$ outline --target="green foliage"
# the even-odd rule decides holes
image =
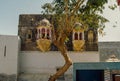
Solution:
[[[106,22],[108,22],[108,20],[100,15],[96,14],[92,13],[94,14],[86,14],[88,15],[83,14],[81,18],[82,20],[82,22],[83,20],[85,24],[89,26],[88,27],[94,28],[95,29],[100,28],[104,28],[105,25],[103,24]]]
[[[45,3],[42,7],[48,15],[48,13],[52,13],[53,9],[52,11],[52,5],[49,3]]]
[[[87,29],[87,28],[91,27],[95,29],[101,28],[104,29],[105,27],[105,25],[104,25],[107,21],[108,23],[108,20],[100,15],[100,13],[102,13],[104,8],[104,4],[108,2],[108,0],[87,0],[89,1],[84,0],[80,0],[79,4],[80,3],[82,3],[78,6],[78,10],[77,7],[73,17],[75,18],[70,21],[69,19],[69,28],[71,29],[72,26],[74,26],[74,23],[77,22],[81,23],[83,26],[83,27]],[[63,32],[67,32],[66,27],[65,29],[66,23],[65,18],[67,13],[68,18],[72,16],[73,14],[72,12],[74,11],[77,4],[78,4],[78,0],[55,0],[51,3],[47,3],[43,6],[41,7],[44,9],[44,13],[49,14],[53,14],[54,16],[55,24],[54,22],[57,31],[60,33]],[[67,6],[67,12],[66,9],[66,4]],[[113,7],[109,7],[112,8],[113,10]]]
[[[107,4],[107,0],[88,0],[87,3],[88,5],[94,7],[92,8],[102,7],[106,2]]]

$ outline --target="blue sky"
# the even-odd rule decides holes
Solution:
[[[22,14],[40,14],[42,10],[41,7],[44,3],[52,2],[54,0],[0,0],[0,36],[1,34],[4,35],[17,35],[18,31],[18,25],[19,15]]]

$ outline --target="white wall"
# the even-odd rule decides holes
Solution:
[[[18,36],[12,36],[0,35],[0,75],[1,73],[8,74],[17,74],[17,70],[18,66],[17,68],[18,64]],[[6,45],[6,50],[5,48]]]
[[[106,26],[105,31],[106,35],[102,37],[102,36],[99,35],[99,41],[104,41],[102,42],[107,41],[120,41],[120,35],[119,37],[120,33],[120,6],[118,6],[116,0],[108,0],[108,5],[107,3],[103,14],[102,15],[109,20],[109,22],[105,24],[105,28]],[[117,5],[117,8],[114,10],[109,9],[108,6],[111,5],[112,5],[115,4]],[[112,26],[116,25],[115,26],[115,27]]]
[[[56,72],[56,68],[60,66],[63,66],[64,64],[64,60],[60,53],[61,52],[53,51],[46,52],[34,51],[22,51],[24,52],[20,52],[19,56],[20,60],[19,62],[20,65],[19,70],[20,68],[19,72],[32,73],[52,73]],[[99,62],[99,56],[98,52],[68,52],[68,54],[74,63],[75,62]],[[71,69],[69,69],[67,73],[72,73],[72,66]]]

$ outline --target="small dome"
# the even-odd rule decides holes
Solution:
[[[73,33],[74,32],[79,32],[77,31],[81,32],[84,32],[84,29],[82,24],[78,22],[77,21],[74,25]]]
[[[82,26],[82,24],[78,22],[76,22],[74,26],[74,28],[77,28]]]
[[[40,22],[47,22],[45,23],[50,24],[50,22],[45,18]]]
[[[49,21],[50,20],[48,20],[45,18],[39,22],[39,25],[42,26],[50,26],[51,25]]]

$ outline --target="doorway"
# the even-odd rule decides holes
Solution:
[[[114,74],[112,75],[113,81],[120,81],[120,74]]]
[[[104,70],[77,70],[76,75],[76,81],[104,81]]]

